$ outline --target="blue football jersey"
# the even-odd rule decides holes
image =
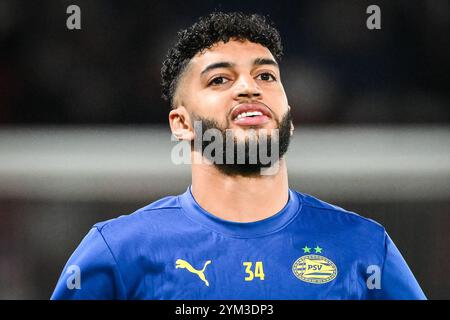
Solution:
[[[251,299],[427,299],[398,249],[380,224],[305,194],[289,189],[289,200],[281,211],[266,219],[248,223],[231,222],[219,218],[206,211],[196,202],[189,187],[185,194],[164,198],[134,212],[93,226],[68,261],[50,299]]]

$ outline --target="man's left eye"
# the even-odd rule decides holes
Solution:
[[[256,77],[260,79],[260,80],[267,81],[276,81],[275,75],[274,77],[271,73],[262,73]]]

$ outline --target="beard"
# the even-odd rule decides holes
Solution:
[[[292,118],[291,112],[289,110],[282,116],[282,120],[274,119],[277,125],[278,134],[273,135],[268,129],[266,134],[259,130],[242,130],[246,133],[250,131],[254,134],[245,134],[244,138],[237,137],[229,127],[229,120],[224,128],[215,120],[201,117],[193,113],[191,115],[194,122],[201,121],[201,130],[194,125],[196,140],[200,135],[202,138],[200,144],[191,143],[191,149],[198,151],[207,159],[222,173],[228,176],[232,176],[255,177],[261,175],[261,170],[271,167],[275,161],[279,161],[286,153],[290,142]],[[212,141],[204,141],[205,132],[212,129],[219,133],[222,139],[219,145],[220,151],[217,155],[214,148],[210,153],[204,151],[213,143],[217,143],[216,138]],[[270,157],[272,161],[268,162],[266,157]],[[232,139],[230,144],[226,141],[231,139]],[[261,155],[266,152],[264,157]],[[230,152],[230,146],[231,144],[232,148]]]

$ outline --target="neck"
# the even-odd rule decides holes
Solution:
[[[288,200],[288,181],[286,165],[284,159],[279,160],[279,167],[277,173],[270,175],[260,175],[256,177],[227,176],[218,170],[215,166],[206,164],[192,164],[192,193],[195,199],[203,209],[220,218],[225,220],[237,222],[253,222],[267,218],[282,210]]]

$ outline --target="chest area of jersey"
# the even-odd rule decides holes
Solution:
[[[336,247],[325,242],[313,242],[294,245],[290,242],[271,241],[266,243],[262,241],[236,241],[228,243],[213,243],[209,245],[185,247],[181,245],[165,253],[163,264],[164,266],[158,274],[149,275],[147,284],[153,288],[153,298],[160,299],[318,299],[325,298],[330,299],[349,298],[340,296],[344,292],[351,292],[354,285],[355,263],[354,259],[348,259],[346,252],[338,251]]]

